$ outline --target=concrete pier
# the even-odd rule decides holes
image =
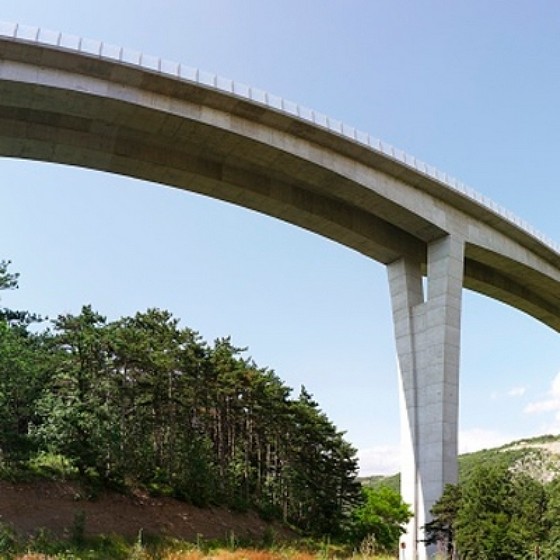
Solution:
[[[407,552],[407,560],[425,560],[432,551],[425,548],[423,527],[430,518],[429,511],[442,494],[445,484],[457,482],[457,453],[461,296],[463,281],[464,242],[460,239],[447,236],[428,245],[427,288],[425,295],[420,263],[401,258],[388,266],[388,271],[398,360],[401,402],[401,440],[402,452],[401,489],[404,500],[412,506],[414,515],[403,538]]]

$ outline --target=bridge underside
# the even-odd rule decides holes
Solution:
[[[404,256],[420,264],[425,275],[428,243],[447,235],[442,228],[370,190],[366,190],[344,175],[252,139],[241,138],[235,133],[177,115],[168,115],[128,103],[82,93],[10,82],[0,82],[0,155],[66,164],[106,171],[173,186],[224,200],[270,215],[332,239],[388,265]],[[468,242],[465,253],[464,286],[517,308],[560,331],[560,303],[557,280],[519,262]]]

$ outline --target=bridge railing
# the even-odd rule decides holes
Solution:
[[[522,230],[556,252],[560,254],[560,245],[508,210],[463,183],[416,158],[366,133],[335,119],[306,107],[267,92],[190,66],[156,57],[134,50],[95,40],[33,26],[0,21],[0,38],[32,43],[75,52],[138,67],[178,79],[194,83],[245,99],[302,120],[346,138],[381,154],[434,180],[476,202]]]

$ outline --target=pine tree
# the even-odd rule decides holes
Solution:
[[[37,405],[37,410],[41,419],[34,431],[34,435],[47,450],[64,455],[72,460],[82,476],[89,470],[105,477],[111,477],[111,460],[119,435],[115,428],[115,420],[111,404],[114,392],[109,373],[109,342],[106,335],[105,318],[92,310],[90,306],[84,306],[79,316],[63,315],[54,322],[55,332],[51,342],[56,353],[50,378]]]

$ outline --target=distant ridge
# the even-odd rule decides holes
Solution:
[[[464,480],[476,466],[483,464],[488,465],[493,463],[500,464],[507,463],[510,469],[526,473],[540,482],[548,482],[560,475],[560,435],[550,434],[516,440],[498,447],[485,449],[478,451],[459,455],[459,479]],[[400,472],[390,476],[376,475],[358,478],[362,485],[375,488],[382,486],[388,486],[398,491],[400,486]]]

